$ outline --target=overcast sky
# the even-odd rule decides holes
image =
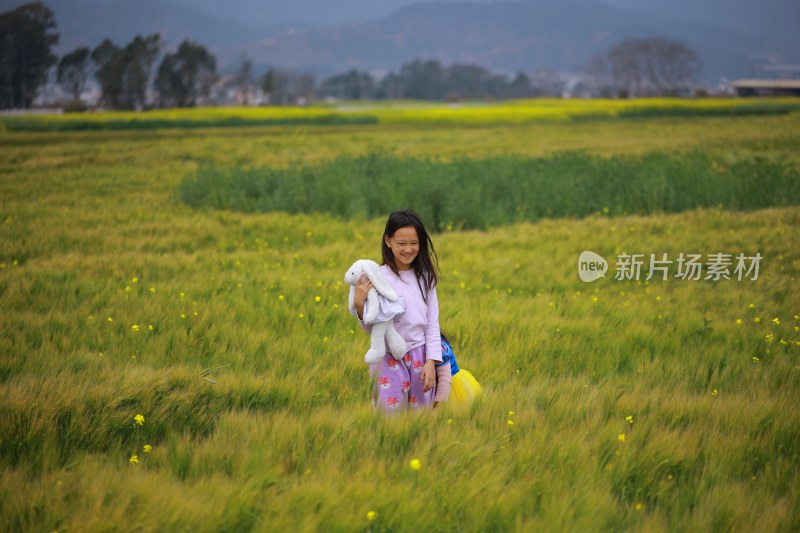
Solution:
[[[194,7],[221,16],[260,25],[330,25],[362,22],[385,15],[406,5],[420,2],[416,0],[227,0],[160,0],[166,2]],[[800,27],[800,0],[577,0],[581,1],[599,2],[674,18],[712,23],[745,31],[754,26],[776,25]],[[139,0],[87,0],[96,3],[109,3],[121,1],[137,2]],[[475,2],[488,3],[508,0],[471,0]],[[519,0],[533,2],[550,2],[558,0]]]

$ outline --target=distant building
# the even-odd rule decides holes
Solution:
[[[765,79],[753,79],[749,80],[739,80],[732,83],[732,86],[738,95],[743,97],[754,96],[800,96],[800,79],[775,79],[771,80]]]

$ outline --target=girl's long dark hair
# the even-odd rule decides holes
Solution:
[[[431,239],[420,218],[414,211],[403,210],[390,213],[384,232],[384,237],[381,242],[383,263],[389,266],[395,274],[399,274],[392,251],[385,242],[385,238],[391,238],[398,229],[410,226],[416,230],[419,240],[419,253],[412,263],[424,301],[427,303],[427,294],[437,283],[438,256],[436,252]]]

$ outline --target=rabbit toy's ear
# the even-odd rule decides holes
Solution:
[[[373,286],[378,292],[389,300],[396,301],[399,297],[391,285],[381,272],[378,265],[374,261],[366,260],[363,265],[363,269]]]

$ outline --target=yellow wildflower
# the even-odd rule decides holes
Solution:
[[[146,453],[150,453],[152,450],[152,446],[148,444],[145,444],[143,448],[143,452]]]
[[[778,325],[781,323],[779,318],[777,317],[776,317],[772,319],[773,324]]]
[[[319,296],[315,296],[315,302],[317,303],[321,302],[321,297]]]
[[[371,522],[375,520],[377,516],[377,513],[374,511],[368,511],[366,515],[367,519],[367,520]]]
[[[624,433],[622,433],[618,435],[618,441],[621,442],[625,442],[625,437],[626,437]]]
[[[139,464],[139,459],[137,455],[132,455],[129,460],[130,464]]]
[[[135,324],[134,323],[131,327],[132,331],[137,332],[139,331],[140,327],[139,325]]]
[[[144,425],[145,419],[143,415],[141,414],[136,414],[134,418],[135,424],[142,426]]]
[[[409,465],[411,469],[415,471],[419,471],[421,468],[421,463],[419,459],[413,458],[415,459],[410,460]]]
[[[628,415],[630,416],[626,416],[625,419],[630,425],[633,425],[634,422],[633,417],[632,415]]]

